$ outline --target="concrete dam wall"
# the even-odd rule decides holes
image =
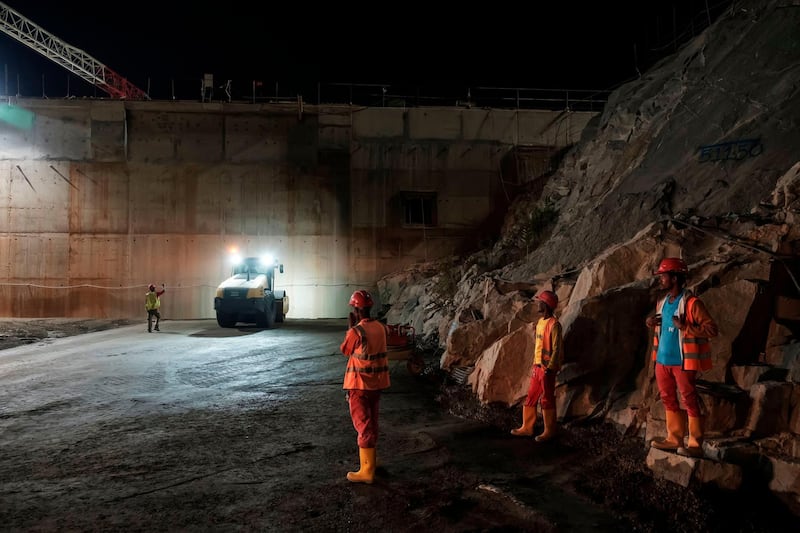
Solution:
[[[12,317],[70,317],[135,318],[144,316],[144,295],[149,282],[167,284],[161,312],[167,319],[213,318],[215,287],[231,273],[227,255],[232,248],[245,256],[272,252],[284,266],[275,283],[290,296],[289,318],[346,317],[348,296],[357,288],[372,288],[381,276],[413,263],[443,257],[474,243],[487,220],[502,213],[516,188],[545,171],[552,155],[575,142],[595,113],[451,108],[391,108],[183,102],[129,102],[102,100],[0,100],[0,315]],[[524,171],[508,177],[508,158],[523,146],[534,150]]]

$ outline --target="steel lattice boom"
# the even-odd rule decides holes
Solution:
[[[0,29],[7,34],[104,91],[114,98],[137,100],[150,99],[146,93],[118,74],[85,52],[66,43],[42,28],[5,4],[0,1]]]

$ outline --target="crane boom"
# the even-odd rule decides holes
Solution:
[[[4,3],[0,2],[0,30],[44,56],[104,91],[114,98],[139,100],[150,98],[145,92],[82,50],[70,45],[47,31]]]

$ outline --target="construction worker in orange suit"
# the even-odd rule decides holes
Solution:
[[[376,446],[378,438],[379,406],[381,391],[388,388],[390,384],[387,350],[387,333],[385,325],[369,316],[374,303],[372,297],[367,290],[357,290],[351,296],[349,304],[354,309],[349,314],[349,327],[344,340],[340,347],[342,353],[348,358],[343,387],[346,391],[352,423],[358,435],[357,442],[359,448],[360,468],[357,472],[347,472],[348,481],[371,484],[374,479],[376,464]]]
[[[552,439],[556,432],[556,420],[555,389],[556,375],[563,362],[563,341],[561,324],[553,314],[559,302],[557,295],[551,291],[543,291],[536,298],[541,316],[536,326],[534,356],[532,375],[526,399],[523,405],[523,421],[520,427],[512,430],[511,434],[517,436],[532,436],[537,416],[537,404],[541,401],[544,429],[543,433],[534,439],[538,442],[544,442]]]
[[[651,446],[658,449],[676,451],[683,456],[702,457],[703,426],[696,386],[697,371],[709,370],[712,366],[710,339],[718,334],[718,327],[701,300],[684,287],[689,269],[683,259],[670,257],[662,260],[654,275],[659,277],[660,288],[667,291],[667,295],[657,302],[655,316],[648,317],[646,321],[647,326],[654,329],[652,358],[655,362],[655,375],[661,399],[666,411],[667,438],[662,440],[652,440]],[[688,414],[689,436],[687,446],[683,446],[686,430],[683,414],[680,408],[676,390],[680,392]]]

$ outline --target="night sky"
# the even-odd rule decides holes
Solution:
[[[314,93],[318,82],[385,84],[394,92],[462,93],[466,88],[479,86],[608,90],[632,78],[675,49],[674,36],[681,43],[708,26],[707,5],[712,19],[731,5],[729,1],[700,0],[619,2],[501,3],[475,3],[471,10],[465,2],[447,7],[432,3],[391,3],[360,6],[337,3],[315,8],[311,4],[238,1],[212,3],[142,1],[126,3],[50,0],[2,0],[62,40],[86,52],[156,98],[169,98],[174,86],[179,98],[196,98],[203,72],[213,73],[218,85],[231,78],[235,96],[251,94],[253,80],[264,82],[262,91],[273,90],[277,81],[280,93]],[[47,97],[65,97],[67,90],[66,80],[70,77],[69,94],[83,96],[106,95],[5,34],[0,32],[0,79],[7,65],[10,93],[15,95],[19,78],[23,96],[41,96],[43,73]]]

